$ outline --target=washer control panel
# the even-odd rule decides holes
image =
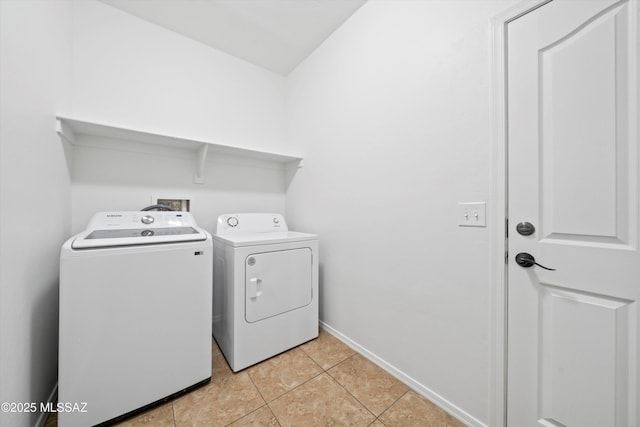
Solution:
[[[142,215],[141,222],[144,224],[152,224],[155,220],[155,218],[153,216],[149,215],[144,215],[143,217]]]
[[[98,212],[93,216],[85,230],[74,237],[71,245],[71,249],[88,249],[151,244],[199,241],[206,240],[208,235],[206,231],[197,227],[195,220],[189,212],[173,211],[148,212],[142,211],[111,211],[109,212]]]
[[[220,215],[217,222],[216,234],[221,235],[236,233],[250,233],[283,232],[289,231],[284,217],[280,214],[266,213],[241,213],[239,214],[228,214]]]
[[[89,223],[88,228],[93,229],[132,229],[147,226],[147,228],[170,227],[178,227],[195,226],[196,224],[193,218],[189,212],[177,211],[160,211],[156,212],[132,211],[116,211],[114,212],[100,212],[95,214]]]

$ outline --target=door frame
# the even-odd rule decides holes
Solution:
[[[492,57],[492,84],[493,130],[491,176],[492,174],[491,231],[490,252],[491,258],[490,338],[489,425],[493,427],[506,427],[507,415],[507,318],[508,313],[507,298],[508,281],[506,260],[508,248],[506,217],[508,218],[508,155],[507,69],[507,24],[554,0],[524,0],[491,19]]]

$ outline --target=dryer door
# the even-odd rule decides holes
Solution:
[[[250,323],[258,321],[308,305],[312,299],[312,252],[310,248],[300,248],[289,250],[252,254],[245,259],[245,320]]]

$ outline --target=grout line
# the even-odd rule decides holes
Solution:
[[[373,423],[379,417],[371,411],[368,406],[361,401],[354,395],[334,377],[328,371],[340,365],[350,359],[360,354],[360,353],[350,348],[353,353],[325,369],[310,355],[305,351],[301,348],[302,351],[324,371],[332,381],[333,381],[337,384],[351,396],[374,417]],[[385,412],[389,408],[387,407],[380,415]],[[389,407],[394,404],[397,400],[396,399]],[[290,391],[294,390],[302,384],[301,384]],[[305,382],[305,383],[309,381],[314,378],[311,379]],[[337,340],[343,344],[340,340]]]
[[[410,389],[410,388],[403,393],[392,403],[382,412],[378,415],[378,418],[382,416],[385,413],[392,407],[408,393],[413,390]]]
[[[282,423],[281,425],[280,421],[276,415],[273,411],[268,402],[265,406],[268,408],[271,413],[278,424],[278,426],[282,427]]]
[[[174,405],[174,399],[172,399],[171,402],[171,409],[173,421],[173,426],[175,427],[177,426],[175,414]]]
[[[282,427],[282,423],[281,425],[280,421],[276,415],[273,411],[271,407],[268,404],[266,405],[272,415],[278,424],[278,426]]]
[[[372,422],[373,424],[377,418],[377,417],[368,407],[349,391],[349,390],[333,377],[329,374],[327,372],[327,374],[331,380],[332,380],[340,387],[349,395],[351,396],[365,409],[375,418]]]
[[[306,356],[310,358],[317,364],[317,363],[302,347],[305,345],[303,344],[298,347],[299,349],[300,347],[300,349]],[[317,337],[316,339],[318,339]]]
[[[267,401],[267,406],[270,402],[271,403],[292,392],[305,384],[318,377],[327,372],[323,371],[309,378],[303,382],[297,385],[290,390],[287,391],[279,395],[275,398],[268,402]]]
[[[369,426],[373,425],[377,420],[381,425],[382,423],[382,426],[387,427],[387,425],[381,420],[380,419],[378,416]]]
[[[259,388],[255,383],[249,372],[246,372],[248,377],[249,377],[250,381],[253,385],[256,390],[265,403],[265,405],[267,404],[267,400],[261,392]]]
[[[348,359],[354,356],[359,353],[356,351],[345,345],[348,349],[349,348],[352,352],[353,353],[347,356],[343,359],[331,365],[325,369],[321,364],[317,361],[308,353],[303,349],[301,348],[302,351],[323,370],[327,371],[342,363]]]
[[[346,358],[342,361],[341,362],[334,365],[330,368],[325,371],[325,372],[337,382],[337,380],[329,371],[336,367],[337,367],[348,360],[356,356],[356,354],[354,353]]]
[[[255,409],[243,415],[238,418],[233,420],[226,424],[225,423],[225,427],[227,427],[236,422],[255,413],[261,409],[266,407],[271,413],[278,423],[279,427],[281,425],[277,419],[277,418],[269,406],[265,403],[266,404],[262,405]]]
[[[354,352],[354,353],[348,356],[344,359],[336,363],[335,363],[326,369],[324,370],[327,371],[328,371],[339,365],[350,358],[356,355],[357,353],[358,352]]]
[[[305,351],[302,347],[305,344],[303,344],[295,348],[299,348],[305,356],[306,356],[317,366],[321,369],[321,370],[326,371],[314,358]]]
[[[267,405],[292,391],[301,386],[305,384],[318,376],[326,372],[314,359],[309,356],[303,351],[303,354],[309,358],[320,370],[320,372],[316,374],[290,389],[283,392],[270,400],[266,399],[261,393],[259,387],[255,383],[251,377],[251,375],[247,372],[252,382]],[[299,347],[300,346],[294,348],[286,351],[289,352]],[[263,361],[259,363],[264,363]]]
[[[363,402],[359,399],[348,389],[343,385],[332,375],[327,371],[327,374],[335,381],[350,395],[354,397],[360,404],[373,414],[376,420],[386,412],[411,390],[411,389],[407,387],[407,390],[400,394],[401,395],[397,398],[390,404],[381,412],[377,415]],[[369,362],[371,362],[359,353],[359,352],[355,352],[355,353],[347,358],[342,362],[340,364],[357,355],[359,355]],[[387,371],[382,370],[387,374]],[[375,363],[374,365],[379,368]],[[384,424],[381,420],[380,423]]]

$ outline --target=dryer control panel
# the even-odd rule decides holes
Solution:
[[[237,214],[228,214],[220,215],[217,222],[216,235],[223,235],[239,233],[258,233],[281,232],[287,232],[288,228],[285,219],[281,214],[267,213],[241,213]]]

